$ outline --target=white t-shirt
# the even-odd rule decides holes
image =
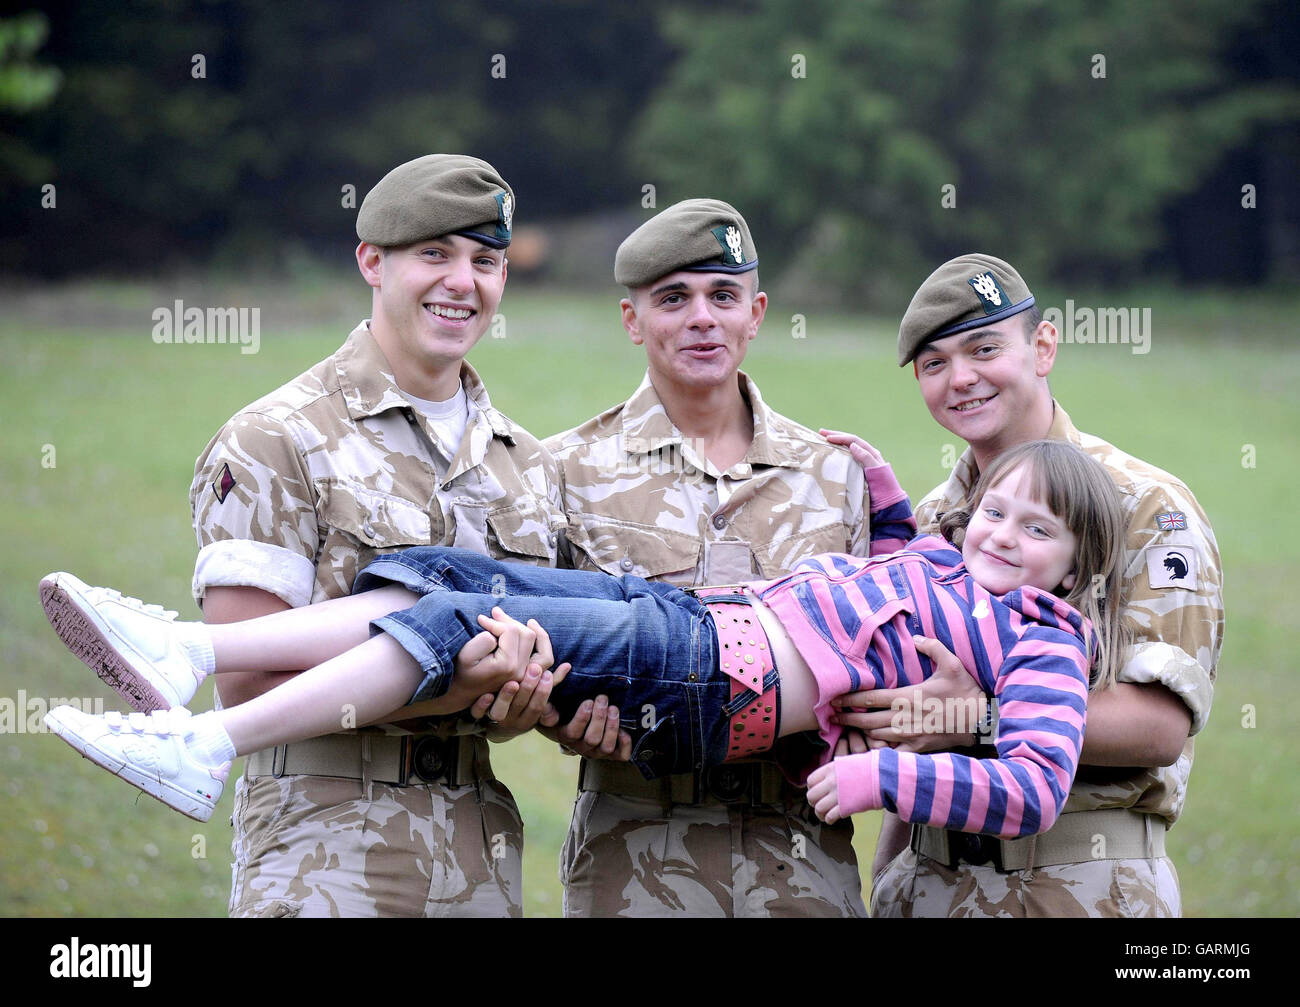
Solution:
[[[457,392],[452,398],[442,401],[435,401],[419,398],[403,390],[402,394],[427,421],[433,438],[435,468],[440,480],[444,479],[458,450],[468,424],[468,401],[462,384],[458,386]]]

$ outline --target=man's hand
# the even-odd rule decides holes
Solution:
[[[505,641],[507,630],[513,630],[519,636],[519,648],[516,653],[517,659],[524,665],[516,677],[506,683],[495,695],[488,693],[480,696],[471,708],[471,714],[476,720],[485,718],[492,724],[485,735],[493,742],[507,741],[541,724],[551,726],[558,722],[558,714],[549,702],[551,689],[562,681],[570,669],[570,664],[564,663],[553,673],[549,670],[554,663],[554,654],[549,636],[541,625],[533,618],[523,625],[498,607],[493,609],[492,616],[479,616],[479,623],[500,641]]]
[[[867,442],[856,435],[822,428],[818,432],[829,442],[836,445],[848,447],[853,458],[864,470],[887,464],[882,454]]]
[[[543,735],[558,743],[566,753],[594,759],[608,759],[616,761],[630,761],[633,738],[620,728],[618,707],[609,705],[607,697],[599,696],[594,700],[587,700],[582,703],[569,723],[558,729],[539,729]]]
[[[935,667],[932,676],[918,685],[892,689],[867,690],[843,695],[832,703],[840,711],[832,715],[832,721],[845,727],[857,728],[865,733],[870,748],[893,747],[910,752],[928,752],[972,745],[976,740],[974,732],[986,707],[980,700],[984,693],[956,656],[935,639],[913,636],[917,651],[929,658]],[[944,732],[924,733],[927,712],[936,708],[944,710]],[[949,713],[961,714],[957,723],[947,723]]]
[[[836,743],[833,754],[834,758],[866,752],[871,747],[864,732],[856,728],[845,727]]]
[[[569,724],[558,728],[559,714],[549,702],[550,690],[562,681],[571,668],[566,662],[553,674],[547,670],[555,662],[550,637],[535,619],[523,625],[499,608],[493,610],[492,617],[479,616],[480,625],[504,642],[507,626],[519,635],[519,655],[531,637],[533,648],[526,666],[519,677],[506,683],[495,695],[490,693],[481,695],[470,710],[475,719],[487,718],[492,725],[485,735],[494,742],[506,741],[534,728],[572,754],[625,761],[630,759],[632,740],[630,735],[620,730],[618,708],[609,706],[605,696],[581,704]]]
[[[553,726],[558,720],[558,714],[549,702],[550,691],[555,683],[551,671],[542,671],[539,663],[531,661],[522,680],[507,682],[497,694],[484,694],[471,708],[472,719],[486,719],[490,725],[485,735],[494,742],[507,741],[535,727]]]
[[[457,655],[452,683],[444,700],[459,703],[454,709],[470,708],[481,716],[499,704],[500,720],[510,724],[507,732],[511,737],[533,725],[522,726],[533,714],[533,701],[538,699],[537,718],[543,714],[550,688],[567,674],[570,665],[562,664],[553,675],[547,671],[554,659],[549,637],[534,619],[525,625],[512,618],[500,608],[494,608],[491,616],[479,615],[478,622],[485,630],[470,640]],[[549,680],[541,698],[536,695],[545,673]],[[506,695],[503,703],[494,693],[499,690]]]

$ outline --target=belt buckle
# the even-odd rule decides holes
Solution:
[[[444,739],[434,735],[428,735],[411,744],[411,769],[413,774],[426,784],[437,783],[451,783],[456,772],[458,751],[452,747],[457,742],[454,738]]]
[[[708,770],[706,783],[709,793],[716,799],[725,804],[734,804],[747,802],[753,804],[753,791],[754,787],[753,768],[724,765],[715,766]]]
[[[708,585],[699,585],[683,588],[683,591],[699,599],[704,600],[701,596],[723,598],[730,596],[743,597],[752,596],[752,586],[748,583],[738,583],[734,584]]]
[[[949,831],[950,856],[954,869],[957,863],[964,862],[976,866],[991,864],[997,871],[1002,872],[1002,841],[996,837],[984,834]]]

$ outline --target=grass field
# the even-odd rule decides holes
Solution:
[[[19,711],[0,730],[0,910],[4,915],[222,916],[229,884],[229,792],[211,823],[201,827],[107,777],[52,738],[33,733],[51,697],[88,697],[120,709],[115,696],[57,643],[40,610],[34,586],[45,571],[64,569],[197,616],[188,588],[195,551],[186,498],[195,458],[228,415],[333,351],[368,308],[363,287],[350,278],[304,285],[288,294],[245,287],[185,288],[186,304],[263,305],[260,352],[246,355],[231,345],[155,345],[149,312],[181,295],[138,283],[6,295],[0,319],[0,386],[8,412],[0,437],[0,507],[7,544],[0,552],[0,703]],[[1295,773],[1300,700],[1291,665],[1300,649],[1293,511],[1300,454],[1300,353],[1295,340],[1297,300],[1267,295],[1084,296],[1074,291],[1076,304],[1149,304],[1153,321],[1150,353],[1134,354],[1124,345],[1064,345],[1052,387],[1078,426],[1178,474],[1192,487],[1214,524],[1225,565],[1227,628],[1214,714],[1199,740],[1186,809],[1170,840],[1189,916],[1292,916],[1300,914],[1300,784]],[[858,431],[883,450],[914,499],[938,482],[955,445],[925,412],[910,372],[894,366],[895,320],[823,316],[810,306],[772,310],[747,363],[771,406],[806,423]],[[507,294],[505,338],[484,340],[472,357],[498,406],[539,436],[574,425],[631,393],[645,366],[617,324],[616,298],[523,292]],[[496,748],[493,763],[517,795],[527,826],[525,901],[529,915],[558,915],[561,897],[555,867],[573,797],[575,764],[538,738]],[[860,853],[868,863],[878,816],[858,819]],[[792,338],[790,316],[806,316],[805,337]],[[210,704],[207,685],[194,705]]]

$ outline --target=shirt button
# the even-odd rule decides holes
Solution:
[[[715,529],[721,530],[725,528],[727,522],[725,516],[720,514],[714,516],[712,522]]]
[[[620,568],[626,571],[630,571],[633,569],[634,565],[633,561],[628,557],[624,557],[620,562]]]
[[[557,544],[557,536],[553,531],[549,536],[549,544],[553,546]]]
[[[366,535],[373,537],[375,534],[375,530],[372,523],[367,519],[363,525],[363,530]]]

